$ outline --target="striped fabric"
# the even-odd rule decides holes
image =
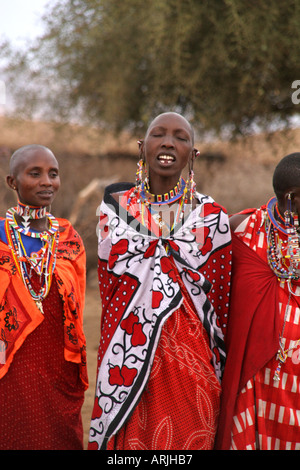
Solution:
[[[273,381],[274,374],[278,364],[275,356],[248,382],[238,397],[236,404],[232,430],[231,449],[291,450],[300,449],[300,346],[296,344],[300,336],[300,286],[294,286],[294,291],[296,295],[292,295],[290,302],[288,288],[278,280],[280,321],[280,334],[282,330],[284,319],[286,317],[283,339],[285,350],[290,349],[287,360],[282,366],[280,376],[280,381]],[[253,213],[237,228],[235,233],[251,248],[267,262],[266,254],[267,240],[264,222],[266,217],[266,211],[262,209]]]

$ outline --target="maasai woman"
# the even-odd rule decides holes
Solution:
[[[21,147],[11,156],[10,173],[7,179],[8,185],[17,192],[18,198],[17,206],[7,211],[6,219],[0,221],[0,419],[0,450],[27,450],[70,450],[83,448],[83,431],[81,417],[81,409],[87,384],[85,339],[82,326],[85,289],[85,251],[81,239],[67,220],[54,218],[47,210],[56,195],[60,185],[59,170],[56,158],[49,149],[36,145]]]
[[[152,122],[140,147],[141,158],[135,187],[131,184],[116,184],[107,188],[101,208],[99,247],[99,279],[103,311],[95,403],[91,423],[89,449],[212,449],[219,409],[220,383],[225,356],[222,329],[226,323],[229,291],[231,239],[227,214],[210,197],[197,193],[194,186],[192,164],[197,152],[193,147],[193,132],[189,123],[177,113],[163,113]],[[182,171],[189,164],[189,181],[183,180]]]
[[[283,158],[276,166],[273,177],[274,196],[267,203],[257,209],[248,209],[236,214],[230,219],[233,233],[233,262],[230,313],[226,344],[228,353],[222,385],[223,391],[220,422],[216,447],[220,449],[255,450],[300,450],[300,257],[299,234],[300,194],[300,153],[294,153]]]

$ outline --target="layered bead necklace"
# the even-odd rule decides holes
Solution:
[[[137,165],[135,189],[127,199],[126,208],[129,212],[132,201],[141,207],[134,210],[134,214],[141,213],[142,223],[146,227],[146,216],[149,223],[148,214],[150,213],[153,219],[158,226],[159,230],[159,236],[168,236],[174,229],[176,224],[182,221],[186,213],[186,208],[188,204],[192,207],[196,191],[196,184],[194,180],[194,173],[192,168],[190,168],[188,182],[181,177],[175,187],[169,191],[165,193],[157,195],[150,192],[149,179],[145,162],[145,159],[141,157]],[[174,215],[174,211],[168,211],[168,206],[178,201],[176,209],[176,214],[173,221],[167,224],[162,215],[163,211],[171,219],[170,214]],[[164,204],[166,208],[164,211]],[[139,145],[142,143],[139,141]]]
[[[267,205],[267,210],[270,222],[267,230],[268,242],[268,253],[267,251],[269,265],[278,278],[289,281],[289,286],[292,279],[298,280],[300,276],[300,255],[299,238],[297,230],[299,226],[298,215],[288,210],[285,213],[285,218],[283,219],[279,211],[276,198],[271,198]],[[280,233],[284,235],[280,237]]]
[[[40,207],[25,205],[18,201],[18,206],[10,209],[6,212],[5,230],[9,247],[19,274],[25,285],[40,311],[43,313],[42,301],[46,298],[50,289],[55,265],[59,231],[59,225],[57,220],[47,211],[46,207]],[[40,240],[42,247],[38,252],[33,252],[28,256],[22,238],[22,234]],[[30,220],[39,219],[47,217],[49,228],[42,232],[37,232],[30,230]],[[28,265],[41,277],[41,284],[39,292],[35,292],[33,288],[28,270]],[[22,219],[22,225],[18,225],[15,217],[17,213]]]
[[[176,224],[180,222],[184,215],[184,207],[187,202],[187,186],[184,179],[180,177],[180,179],[174,188],[168,192],[160,195],[151,194],[147,180],[142,183],[139,200],[141,204],[142,223],[145,224],[145,211],[148,209],[159,228],[159,232],[160,236],[169,234],[174,228]],[[165,221],[162,214],[164,205],[169,205],[176,202],[177,200],[178,202],[173,222],[168,224]]]
[[[282,283],[287,282],[289,293],[288,301],[285,312],[282,329],[279,340],[279,348],[276,359],[278,361],[273,380],[280,381],[280,373],[282,365],[286,362],[289,352],[297,347],[300,342],[300,337],[295,343],[293,347],[285,350],[283,343],[283,337],[291,296],[296,295],[291,286],[292,280],[299,280],[300,274],[300,257],[299,236],[297,230],[299,226],[298,215],[289,209],[285,213],[283,218],[279,212],[278,205],[276,198],[271,198],[267,205],[267,211],[268,215],[267,228],[268,246],[267,253],[269,265],[275,274]]]

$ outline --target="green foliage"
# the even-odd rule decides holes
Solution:
[[[149,2],[138,0],[55,0],[45,18],[46,33],[30,53],[35,62],[34,76],[48,80],[50,93],[47,97],[48,104],[66,118],[74,112],[96,124],[101,124],[117,130],[124,128],[139,128],[154,115],[166,109],[171,109],[186,114],[199,129],[220,131],[224,126],[231,126],[236,132],[246,132],[252,122],[264,123],[276,118],[285,119],[299,110],[291,101],[291,83],[300,78],[299,60],[300,0],[287,0],[283,3],[273,0],[153,0]]]

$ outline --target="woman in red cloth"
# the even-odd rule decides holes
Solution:
[[[101,207],[99,246],[99,277],[102,306],[101,335],[98,357],[98,371],[95,401],[90,428],[89,449],[128,450],[212,449],[214,442],[219,406],[220,384],[225,357],[223,342],[227,316],[231,261],[231,241],[228,218],[224,210],[209,197],[196,192],[193,176],[193,160],[198,152],[194,148],[193,130],[187,120],[177,113],[163,113],[153,120],[140,147],[141,159],[138,165],[136,185],[122,183],[107,187]],[[183,180],[182,173],[187,165],[189,169],[188,181]]]
[[[18,200],[17,206],[8,210],[5,218],[0,221],[0,399],[0,450],[72,450],[83,448],[83,431],[81,417],[81,410],[84,398],[84,392],[88,385],[86,366],[86,347],[82,324],[85,289],[85,252],[81,238],[67,220],[54,218],[47,210],[57,193],[60,183],[58,163],[52,152],[43,146],[32,145],[19,148],[11,158],[9,175],[7,179],[8,186],[17,192]]]
[[[275,196],[258,209],[248,209],[231,217],[233,256],[232,285],[230,307],[230,316],[226,341],[227,358],[222,385],[223,390],[216,448],[220,449],[247,450],[300,450],[300,444],[300,259],[299,236],[300,192],[300,153],[293,153],[283,158],[276,166],[273,177],[273,185]]]

